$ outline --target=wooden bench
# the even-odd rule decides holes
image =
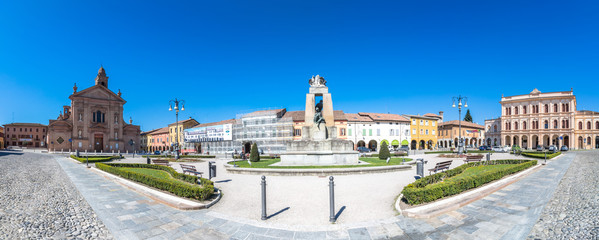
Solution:
[[[468,155],[464,161],[467,163],[472,162],[480,162],[482,160],[483,156],[484,155]]]
[[[180,164],[180,165],[182,169],[184,174],[186,173],[193,174],[197,176],[199,175],[200,179],[202,176],[203,172],[201,172],[197,171],[196,167],[192,165],[182,164]]]
[[[435,172],[436,173],[438,171],[450,169],[449,168],[452,163],[452,160],[448,161],[440,162],[436,163],[435,167],[431,169],[429,169],[429,174],[430,176],[431,172]]]
[[[170,164],[168,160],[160,159],[152,159],[152,162],[156,165],[170,166]]]

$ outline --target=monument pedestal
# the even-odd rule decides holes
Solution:
[[[334,121],[333,109],[331,96],[326,86],[326,82],[323,77],[317,76],[310,79],[310,88],[306,98],[305,119],[304,127],[302,129],[302,140],[287,142],[287,151],[281,155],[281,159],[280,166],[314,166],[337,165],[353,165],[358,164],[358,153],[353,148],[353,144],[348,140],[337,139],[337,128]],[[316,105],[315,98],[315,97],[320,96],[324,99]]]

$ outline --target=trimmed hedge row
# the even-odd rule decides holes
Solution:
[[[276,159],[281,157],[277,155],[277,156],[264,155],[260,155],[260,159]],[[240,159],[242,158],[238,155],[234,155],[233,158],[234,159]]]
[[[142,164],[115,164],[95,163],[96,167],[101,170],[147,185],[152,187],[170,192],[178,196],[200,200],[204,200],[211,196],[214,192],[213,182],[207,179],[201,178],[200,179],[201,186],[196,184],[199,177],[179,173],[170,167],[160,165]],[[121,169],[124,168],[147,168],[161,170],[168,172],[170,175],[179,180],[167,180],[148,175]],[[178,181],[180,180],[185,182]]]
[[[544,159],[545,157],[545,153],[543,152],[521,152],[520,154],[527,157],[537,158]],[[547,155],[547,159],[551,159],[555,157],[560,155],[561,153],[562,152],[557,152],[555,153],[548,153]]]
[[[448,153],[455,153],[452,151],[432,151],[430,152],[424,152],[424,154],[433,154]]]
[[[89,163],[104,162],[110,161],[116,159],[121,159],[121,157],[119,156],[88,156],[88,158],[87,160]],[[74,156],[76,155],[70,155],[71,158],[79,161],[82,163],[86,163],[86,158],[85,156],[79,157]]]
[[[216,156],[212,155],[181,155],[178,157],[183,158],[216,158]],[[160,157],[173,158],[176,156],[172,155],[142,155],[143,158],[148,157],[152,158],[153,157]]]
[[[422,178],[406,186],[402,191],[403,197],[408,204],[412,205],[431,202],[444,197],[458,194],[467,190],[478,187],[489,182],[500,179],[507,175],[515,173],[536,165],[537,160],[494,160],[496,161],[470,163],[462,165],[456,168]],[[470,167],[482,165],[493,165],[496,164],[517,164],[509,168],[484,172],[478,175],[465,177],[460,180],[452,181],[451,177],[455,176],[461,173],[465,170]]]

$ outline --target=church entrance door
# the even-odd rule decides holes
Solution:
[[[101,134],[95,134],[94,137],[94,150],[98,151],[102,151],[103,149],[103,135]]]

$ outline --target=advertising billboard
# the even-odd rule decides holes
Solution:
[[[225,141],[232,140],[232,124],[222,124],[224,125],[219,125],[203,127],[194,128],[186,129],[184,133],[184,141],[193,143],[194,142],[208,142]]]

